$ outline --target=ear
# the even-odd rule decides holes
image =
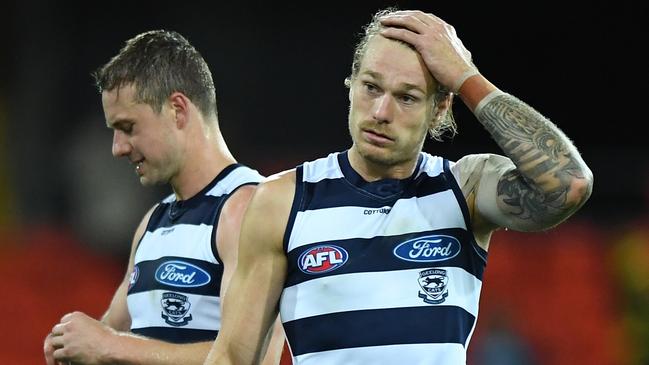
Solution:
[[[189,120],[189,117],[191,101],[181,92],[174,92],[169,96],[168,101],[175,119],[177,129],[183,129],[187,124]]]
[[[452,105],[453,98],[454,94],[449,92],[442,100],[438,101],[436,105],[434,110],[430,128],[433,128],[443,121],[446,115],[449,111]]]
[[[352,100],[352,82],[351,77],[347,77],[344,81],[344,85],[349,89],[348,93],[348,97],[350,104]]]

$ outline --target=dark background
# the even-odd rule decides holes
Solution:
[[[126,40],[143,31],[161,28],[179,31],[195,45],[211,67],[216,86],[221,128],[230,148],[239,161],[270,174],[350,146],[347,128],[347,91],[342,82],[349,72],[357,36],[376,10],[393,5],[432,12],[454,26],[482,73],[501,89],[519,97],[556,123],[574,142],[595,175],[594,195],[568,223],[549,233],[496,235],[492,246],[474,348],[493,348],[499,354],[514,354],[499,334],[504,322],[532,346],[541,364],[647,364],[649,337],[649,231],[649,148],[646,141],[649,74],[647,58],[649,2],[604,1],[568,2],[375,1],[371,2],[119,2],[13,1],[0,4],[0,33],[3,37],[0,54],[0,274],[5,301],[0,308],[7,330],[0,330],[0,355],[10,356],[6,363],[40,364],[42,338],[61,315],[76,308],[100,317],[123,273],[132,235],[144,212],[164,194],[170,194],[169,187],[141,188],[130,165],[111,158],[111,132],[105,126],[100,99],[89,74],[118,52]],[[460,134],[451,141],[426,143],[425,151],[455,160],[468,153],[499,152],[498,147],[458,99],[454,107]]]
[[[351,2],[347,4],[278,3],[272,2],[212,4],[159,2],[65,4],[57,2],[14,2],[4,8],[0,93],[6,107],[3,125],[8,186],[14,197],[9,219],[32,223],[53,222],[65,224],[87,214],[85,205],[103,204],[87,200],[103,192],[97,181],[113,187],[122,181],[130,187],[123,192],[132,202],[134,194],[146,196],[147,205],[165,191],[162,187],[155,197],[138,187],[134,177],[118,178],[109,173],[127,163],[110,161],[110,132],[104,128],[101,104],[89,74],[117,52],[125,40],[142,31],[158,28],[180,31],[196,46],[210,64],[217,89],[220,123],[231,150],[239,160],[269,174],[350,145],[346,124],[348,99],[342,80],[348,75],[354,45],[361,28],[377,9],[396,4],[403,8],[419,8],[442,17],[456,29],[483,74],[502,89],[517,96],[551,119],[572,139],[595,174],[594,194],[578,215],[612,225],[647,211],[649,150],[645,141],[648,74],[646,70],[647,3],[603,1],[580,5],[564,2],[523,4],[451,2]],[[456,100],[455,108],[460,134],[450,143],[427,142],[426,150],[455,160],[467,153],[500,151],[460,100]],[[94,151],[97,161],[85,158]],[[139,217],[149,205],[136,212]]]

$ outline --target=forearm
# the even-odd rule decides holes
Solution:
[[[196,364],[201,365],[203,364],[213,342],[204,342],[188,344],[175,344],[133,335],[129,333],[118,333],[110,342],[110,360],[106,363],[125,365],[159,365]]]
[[[478,75],[467,80],[460,90],[463,99],[503,151],[512,161],[517,168],[500,177],[497,188],[498,202],[502,209],[516,215],[521,219],[530,221],[530,225],[542,228],[558,223],[578,209],[589,197],[592,187],[592,173],[582,159],[574,145],[553,123],[529,106],[513,96],[499,91],[483,77]]]

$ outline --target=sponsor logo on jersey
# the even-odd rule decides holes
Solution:
[[[175,227],[173,227],[171,228],[162,230],[160,235],[163,236],[164,236],[171,233],[175,230]]]
[[[447,275],[447,271],[443,269],[436,269],[428,269],[420,272],[418,280],[420,286],[423,291],[419,291],[418,295],[425,303],[434,304],[439,304],[445,301],[448,294],[447,284],[449,279]]]
[[[161,304],[162,308],[161,318],[165,319],[166,323],[172,326],[177,327],[186,325],[192,319],[192,315],[188,313],[191,306],[187,296],[178,293],[170,292],[166,292],[162,294]]]
[[[298,261],[298,265],[301,271],[308,274],[319,274],[329,272],[339,268],[347,262],[348,258],[348,253],[343,248],[333,245],[321,245],[308,249],[299,256]]]
[[[461,249],[460,243],[455,237],[443,235],[430,235],[416,238],[403,242],[394,249],[393,254],[399,258],[407,261],[420,262],[437,262],[451,259],[458,255]]]
[[[369,209],[364,209],[363,212],[364,215],[385,214],[389,214],[391,210],[391,207],[383,207],[385,208]]]
[[[155,273],[155,279],[162,284],[178,287],[197,287],[205,285],[210,282],[211,278],[208,272],[197,266],[183,261],[174,260],[162,263],[157,269]]]
[[[135,265],[133,270],[130,275],[129,280],[128,290],[129,290],[134,286],[137,281],[139,277],[139,267],[136,265]]]

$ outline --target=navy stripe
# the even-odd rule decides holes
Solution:
[[[221,283],[221,279],[223,274],[223,266],[205,261],[183,257],[166,256],[155,260],[141,261],[135,265],[138,273],[136,281],[128,290],[128,295],[151,290],[168,290],[191,294],[196,294],[210,296],[219,296]],[[156,279],[156,271],[168,261],[182,261],[199,267],[210,275],[210,281],[204,285],[196,287],[177,286],[169,285],[162,283]],[[200,278],[200,273],[196,273],[194,279]]]
[[[378,208],[393,205],[397,200],[426,196],[448,190],[450,186],[443,175],[431,177],[426,174],[422,174],[412,182],[404,187],[399,184],[395,185],[395,180],[381,180],[366,184],[364,188],[358,187],[343,178],[331,179],[325,179],[315,183],[305,183],[304,202],[304,208],[313,210],[344,206],[355,206],[371,208]],[[368,185],[374,185],[371,190],[398,191],[390,195],[384,197],[368,192]]]
[[[475,254],[472,247],[462,242],[468,242],[470,234],[462,229],[455,228],[420,232],[394,236],[379,236],[371,238],[359,238],[335,241],[320,242],[302,246],[287,253],[288,266],[287,279],[283,287],[289,287],[313,279],[328,276],[353,273],[374,272],[440,267],[459,267],[470,273],[480,280],[482,280],[485,268],[485,262]],[[430,235],[443,235],[452,236],[458,239],[461,249],[460,253],[453,258],[436,262],[419,262],[407,261],[396,256],[393,252],[400,243],[416,238]],[[319,274],[308,274],[301,271],[299,261],[300,255],[319,245],[333,245],[343,248],[348,254],[348,261],[338,268],[331,271]]]
[[[213,330],[185,329],[165,327],[147,327],[145,328],[132,329],[133,333],[151,338],[173,343],[189,343],[209,341],[213,341],[217,336],[219,331]]]
[[[199,225],[203,224],[208,225],[212,225],[215,221],[217,209],[223,199],[223,196],[219,197],[202,195],[185,201],[175,201],[171,203],[161,203],[152,215],[147,231],[152,232],[157,229],[170,227],[177,224]]]
[[[341,312],[311,317],[284,323],[284,328],[294,356],[310,353],[332,350],[358,347],[403,344],[438,343],[458,343],[464,345],[471,331],[475,321],[475,317],[460,307],[450,306],[426,306],[420,307]]]
[[[189,199],[180,201],[175,200],[170,203],[166,202],[162,202],[155,209],[147,226],[147,231],[151,232],[160,227],[169,227],[178,224],[185,224],[198,225],[202,224],[211,225],[214,223],[216,216],[216,208],[222,204],[222,200],[228,195],[215,196],[206,194],[212,189],[228,175],[238,168],[242,168],[249,169],[245,166],[237,163],[226,166],[206,187]]]
[[[304,194],[304,186],[307,184],[302,181],[303,173],[303,166],[299,166],[295,169],[296,179],[296,187],[291,209],[288,220],[284,235],[284,243],[283,245],[285,253],[287,251],[290,238],[290,234],[293,228],[298,210],[300,210]]]

